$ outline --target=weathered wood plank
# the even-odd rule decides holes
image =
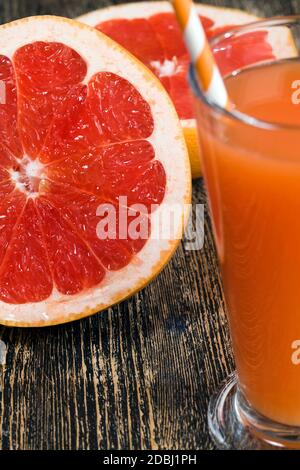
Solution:
[[[0,448],[5,449],[151,449],[189,449],[212,448],[206,424],[207,399],[216,386],[232,369],[233,365],[221,287],[209,219],[206,212],[204,249],[199,252],[185,251],[183,244],[170,263],[154,282],[131,299],[101,314],[64,326],[43,329],[25,330],[0,327],[0,338],[7,346],[6,365],[0,367]],[[121,2],[68,0],[2,0],[0,4],[0,18],[1,22],[35,14],[59,14],[67,16],[76,16],[84,12],[107,4]],[[260,15],[300,13],[300,2],[279,0],[270,2],[244,0],[210,1],[206,3],[239,7]],[[202,182],[198,181],[194,186],[194,202],[206,203]]]

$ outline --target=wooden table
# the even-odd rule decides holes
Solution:
[[[209,218],[205,213],[205,246],[200,252],[186,251],[182,244],[173,259],[155,281],[131,299],[93,317],[62,326],[42,329],[13,329],[0,327],[0,338],[7,347],[6,364],[0,368],[0,449],[213,449],[207,430],[206,415],[209,396],[219,383],[233,368],[233,363],[220,280]],[[37,0],[33,2],[20,0],[0,0],[0,20],[4,22],[21,17],[39,14],[54,14],[74,17],[92,9],[113,3],[108,0]],[[211,1],[205,3],[243,8],[258,15],[287,14],[300,13],[300,3],[296,0],[280,0],[269,2],[245,0]],[[201,180],[194,183],[194,201],[206,204],[203,184]]]

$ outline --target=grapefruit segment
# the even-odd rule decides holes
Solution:
[[[15,186],[10,179],[7,179],[7,175],[5,171],[3,181],[1,178],[0,187],[0,195],[1,201],[14,191],[15,187]],[[0,173],[2,172],[0,169]]]
[[[4,102],[1,102],[0,111],[0,147],[1,161],[3,158],[3,150],[7,157],[9,152],[15,156],[22,156],[22,147],[17,127],[18,112],[17,107],[17,95],[14,69],[11,60],[7,57],[0,54],[0,79],[5,91],[5,98]]]
[[[160,205],[162,202],[165,194],[166,178],[165,170],[160,162],[154,161],[150,165],[138,169],[134,176],[125,181],[119,183],[118,187],[121,192],[121,194],[127,198],[127,204],[131,205],[135,204],[139,204],[145,207],[150,212],[152,211],[153,205]],[[120,199],[118,195],[116,199]]]
[[[89,83],[88,91],[89,105],[91,110],[98,121],[102,131],[108,142],[124,141],[145,138],[149,137],[153,131],[153,120],[149,104],[145,101],[137,90],[126,80],[121,77],[111,73],[98,73]]]
[[[0,210],[0,271],[5,254],[12,237],[13,231],[25,206],[26,200],[25,195],[16,190],[14,193],[14,188],[11,182],[8,184],[3,182],[0,185],[0,195],[1,199]]]
[[[3,169],[9,169],[17,166],[18,164],[17,160],[12,153],[12,151],[3,143],[5,142],[0,142],[0,167]],[[3,173],[3,179],[2,176],[0,181],[2,181],[6,178],[6,173]],[[1,108],[0,110],[0,115],[1,113]]]
[[[6,220],[4,230],[6,240],[11,233],[13,238],[9,242],[6,252],[1,264],[0,273],[0,300],[12,304],[19,304],[31,302],[37,302],[50,296],[53,288],[53,282],[49,267],[47,253],[44,245],[44,241],[33,200],[29,199],[23,209],[22,205],[24,198],[13,201],[7,200],[7,211],[11,211],[15,203],[14,213],[12,219],[16,218],[18,212],[21,212],[14,228],[10,220]]]
[[[59,292],[69,295],[78,293],[84,289],[92,287],[100,283],[105,274],[105,270],[96,258],[85,241],[75,232],[74,227],[70,226],[64,216],[52,205],[50,201],[40,196],[36,202],[39,215],[44,236],[46,249],[48,256],[53,280]],[[43,300],[49,296],[49,292],[48,295],[38,300]]]
[[[24,151],[30,158],[36,158],[41,152],[55,116],[63,111],[66,106],[66,98],[75,86],[83,80],[86,74],[87,67],[85,61],[72,49],[60,43],[53,42],[49,43],[38,41],[20,48],[14,53],[13,63],[17,77],[18,89],[18,106],[19,116],[18,127]]]
[[[2,183],[6,183],[7,180],[10,180],[10,175],[8,171],[6,170],[8,169],[6,169],[1,166],[0,167],[0,179],[1,183],[0,184]],[[0,157],[0,166],[1,164],[1,155]]]
[[[95,148],[107,143],[107,139],[102,131],[101,124],[98,127],[96,121],[90,113],[89,104],[87,98],[87,86],[83,84],[79,84],[76,86],[72,87],[66,95],[62,104],[57,110],[51,121],[51,125],[47,134],[39,157],[42,162],[46,164],[59,160],[63,160],[69,157],[74,157],[83,155],[90,152]]]
[[[35,17],[0,26],[0,75],[7,84],[7,101],[0,108],[0,138],[0,243],[0,322],[8,325],[35,326],[64,322],[90,314],[121,300],[144,285],[162,268],[173,252],[181,236],[187,209],[184,205],[190,198],[190,177],[186,149],[177,117],[165,91],[145,68],[118,45],[94,29],[69,20],[55,17]],[[151,239],[151,231],[160,227],[160,214],[165,206],[171,207],[175,203],[182,208],[182,218],[175,227],[175,238]]]

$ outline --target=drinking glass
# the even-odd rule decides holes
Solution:
[[[285,95],[295,99],[295,112],[299,112],[299,124],[291,121],[288,113],[275,121],[259,119],[241,112],[237,106],[225,110],[208,99],[202,91],[192,65],[190,71],[190,80],[195,97],[198,132],[201,150],[201,159],[223,284],[233,349],[237,372],[230,376],[210,400],[208,415],[210,432],[217,446],[224,449],[255,449],[298,448],[300,444],[300,107],[297,90],[300,85],[300,64],[299,54],[300,16],[274,18],[235,28],[213,39],[211,45],[225,81],[251,68],[258,78],[249,100],[261,99],[265,91],[267,78],[273,90],[277,82],[276,67],[284,62],[299,72],[292,80],[288,89],[281,89],[278,81],[278,95]],[[264,78],[260,71],[264,66],[268,66]]]

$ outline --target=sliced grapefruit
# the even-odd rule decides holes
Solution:
[[[187,79],[189,59],[172,8],[168,2],[140,2],[114,6],[94,11],[78,18],[82,22],[95,27],[121,44],[152,70],[161,81],[172,99],[182,124],[189,152],[193,178],[201,176],[200,159],[200,150],[197,143],[196,122],[195,124],[192,96]],[[228,66],[229,60],[224,61],[224,54],[214,51],[222,72],[226,73],[259,60],[268,60],[279,56],[288,48],[294,51],[294,47],[287,29],[282,28],[282,36],[279,32],[272,38],[266,32],[260,31],[245,35],[242,41],[233,41],[230,60],[232,66]],[[258,20],[255,16],[236,9],[216,7],[200,4],[196,6],[208,37],[210,39],[236,26]]]
[[[97,10],[77,18],[81,22],[95,27],[121,44],[152,70],[161,81],[172,99],[182,124],[189,152],[193,178],[199,177],[201,173],[199,151],[191,92],[188,83],[187,78],[189,59],[176,19],[169,2],[141,2],[114,6]],[[202,20],[207,36],[211,38],[237,25],[248,23],[257,19],[257,17],[235,9],[222,8],[203,5],[195,5]],[[257,48],[252,47],[248,55],[248,60],[255,59]],[[235,57],[237,65],[244,65],[239,62],[241,55],[237,49]],[[257,44],[262,54],[265,40],[261,39]]]
[[[101,310],[127,297],[148,283],[163,267],[174,251],[181,236],[191,191],[190,167],[185,142],[175,109],[160,82],[138,61],[115,42],[94,29],[74,21],[56,17],[32,17],[0,26],[0,80],[5,83],[6,98],[0,107],[0,323],[21,326],[41,326],[71,321]],[[152,236],[161,233],[162,213],[173,206],[180,207],[181,217],[173,219],[172,237]],[[99,221],[105,222],[107,208],[115,210],[115,236],[99,236]],[[121,223],[120,208],[130,223]],[[138,229],[132,234],[128,228],[132,221]],[[142,237],[138,236],[141,226],[146,227]]]

